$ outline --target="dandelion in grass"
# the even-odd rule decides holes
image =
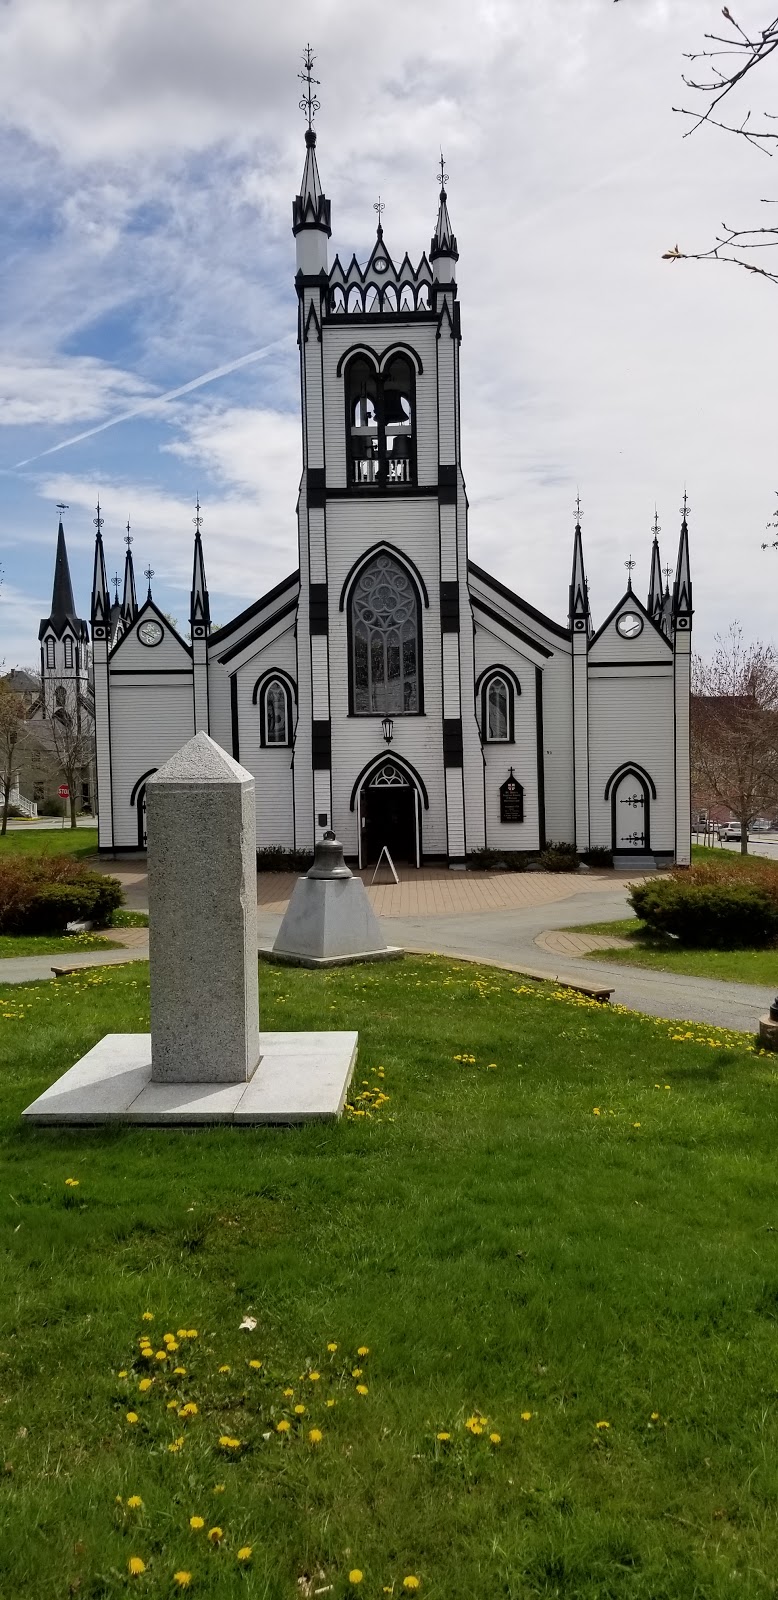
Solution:
[[[240,1564],[245,1564],[251,1561],[253,1553],[253,1550],[251,1546],[243,1546],[238,1550],[236,1559]]]
[[[361,1383],[356,1385],[356,1393],[363,1397],[367,1395],[369,1391],[368,1386]]]
[[[190,1586],[192,1578],[192,1573],[187,1570],[179,1570],[173,1574],[173,1581],[179,1588],[185,1588]]]
[[[205,1525],[204,1517],[197,1515],[192,1515],[189,1519],[189,1525],[192,1530],[197,1531],[201,1530]]]
[[[170,1399],[166,1404],[166,1409],[171,1410],[176,1410],[178,1407],[178,1402],[174,1399]]]
[[[177,1453],[181,1451],[184,1445],[184,1436],[180,1436],[172,1442],[168,1444],[167,1448],[169,1453]]]
[[[609,1421],[605,1420],[601,1420],[596,1423],[596,1428],[599,1430],[606,1430],[610,1429],[610,1425]]]
[[[407,1591],[415,1591],[419,1589],[420,1585],[420,1579],[414,1575],[408,1575],[403,1580],[403,1588]]]
[[[451,1434],[446,1431],[437,1432],[436,1438],[438,1442],[445,1443],[450,1442],[451,1438]]]
[[[497,1432],[491,1432],[489,1435],[489,1439],[492,1445],[497,1446],[501,1443],[501,1435]]]
[[[180,1366],[173,1369],[173,1376],[182,1376],[186,1375],[187,1370],[184,1366]]]
[[[146,1565],[142,1558],[135,1556],[131,1556],[128,1561],[128,1573],[133,1576],[138,1576],[142,1574],[146,1571]]]
[[[154,1320],[154,1314],[150,1310],[146,1310],[142,1315],[142,1320],[150,1322]]]
[[[127,1506],[131,1509],[140,1509],[143,1505],[143,1500],[139,1495],[135,1494],[127,1498]]]
[[[523,1411],[521,1414],[521,1420],[526,1422],[531,1420],[533,1413],[530,1411]]]
[[[220,1494],[225,1492],[225,1484],[215,1484],[212,1492],[216,1494]]]
[[[328,1398],[325,1403],[327,1408],[333,1408],[336,1404],[336,1400],[333,1398]]]
[[[366,1357],[370,1353],[369,1348],[365,1345],[361,1345],[357,1351],[357,1355],[362,1358]]]
[[[291,1425],[288,1420],[282,1418],[276,1425],[276,1431],[280,1434],[289,1433]]]
[[[289,1398],[293,1397],[294,1393],[293,1388],[288,1387],[283,1390],[284,1398]]]
[[[337,1352],[338,1347],[337,1343],[333,1342],[327,1343],[327,1349],[330,1354]]]
[[[198,1414],[198,1407],[196,1403],[192,1402],[187,1402],[179,1411],[179,1417],[188,1418]]]
[[[230,1366],[225,1364],[220,1366],[218,1370],[220,1374],[229,1374],[231,1370]]]
[[[294,1411],[296,1415],[300,1416],[304,1414],[306,1409],[304,1405],[298,1404],[294,1406]]]
[[[138,1414],[133,1411],[131,1411],[126,1414],[126,1421],[131,1425],[137,1424],[138,1420]]]
[[[194,1329],[188,1329],[184,1335],[187,1339],[192,1340],[199,1338],[198,1330]]]
[[[142,1378],[138,1384],[139,1392],[144,1393],[148,1391],[153,1386],[154,1380],[151,1378]]]
[[[320,1380],[320,1373],[317,1371],[311,1371],[309,1374],[309,1378],[311,1382],[316,1382]]]
[[[260,1370],[262,1366],[262,1361],[255,1359],[253,1359],[248,1362],[250,1368],[254,1370]]]
[[[80,1180],[71,1177],[65,1178],[65,1184],[67,1187],[74,1188],[80,1186]]]
[[[221,1542],[223,1538],[223,1529],[219,1526],[215,1526],[208,1530],[208,1539],[213,1545],[218,1546]]]
[[[128,1375],[127,1369],[123,1369],[118,1372],[117,1376],[121,1379],[126,1379]]]
[[[650,1420],[654,1423],[660,1419],[660,1414],[657,1412],[652,1412]]]
[[[164,1362],[167,1358],[167,1350],[160,1350],[155,1353],[155,1359],[160,1362]]]
[[[348,1573],[348,1580],[351,1585],[355,1586],[360,1584],[363,1580],[364,1575],[361,1569],[354,1568]]]
[[[361,1378],[363,1369],[359,1367],[353,1367],[351,1376],[355,1378]]]

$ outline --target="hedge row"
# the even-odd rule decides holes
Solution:
[[[107,925],[114,910],[123,903],[123,889],[118,880],[90,870],[71,857],[0,857],[0,933],[57,933],[63,931],[70,921],[89,920],[99,926]]]
[[[768,946],[778,942],[778,864],[757,859],[747,868],[707,863],[681,871],[675,870],[658,880],[650,880],[630,886],[629,902],[636,913],[654,934],[675,937],[685,946],[721,948]]]

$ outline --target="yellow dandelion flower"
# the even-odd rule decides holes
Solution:
[[[176,1337],[172,1332],[168,1331],[163,1334],[163,1341],[166,1345],[171,1342],[175,1343]]]
[[[334,1398],[328,1398],[325,1403],[327,1408],[332,1408],[335,1406],[336,1402]]]
[[[439,1442],[449,1442],[451,1438],[451,1434],[446,1431],[442,1431],[437,1433],[436,1437]]]
[[[166,1404],[166,1409],[171,1410],[178,1408],[178,1402],[174,1399],[170,1399]]]
[[[127,1502],[127,1506],[132,1509],[137,1509],[143,1506],[143,1499],[138,1494],[128,1497]]]
[[[533,1415],[531,1411],[525,1411],[521,1413],[521,1419],[524,1421],[529,1421]]]
[[[353,1378],[358,1378],[362,1376],[363,1369],[360,1367],[354,1367],[351,1374]]]
[[[253,1359],[248,1362],[250,1368],[257,1370],[261,1369],[262,1365],[261,1360]]]
[[[173,1369],[173,1376],[182,1376],[186,1375],[187,1370],[184,1366],[180,1366]]]
[[[252,1558],[253,1551],[251,1546],[242,1546],[237,1553],[237,1560],[241,1563],[248,1563]]]
[[[610,1421],[602,1420],[596,1423],[596,1428],[602,1430],[606,1430],[610,1428]]]
[[[141,1356],[143,1359],[152,1360],[154,1359],[154,1353],[152,1347],[149,1345],[144,1345],[141,1349]]]
[[[362,1345],[358,1348],[357,1353],[359,1357],[366,1357],[369,1353],[369,1349],[366,1345]]]
[[[196,1403],[192,1402],[187,1402],[179,1411],[179,1416],[184,1417],[190,1417],[198,1414],[198,1407]]]
[[[337,1343],[333,1342],[327,1343],[327,1349],[329,1353],[334,1353],[337,1351],[338,1347]]]
[[[288,1420],[282,1418],[276,1426],[276,1431],[283,1434],[289,1431],[291,1426]]]
[[[165,1361],[167,1358],[167,1350],[158,1350],[155,1354],[155,1359],[158,1361]]]
[[[497,1432],[491,1432],[489,1436],[490,1442],[494,1445],[499,1445],[501,1442],[501,1435]]]
[[[185,1441],[184,1436],[180,1436],[167,1446],[168,1452],[171,1453],[178,1453],[183,1447]]]
[[[213,1487],[213,1493],[225,1493],[225,1484],[218,1484]]]
[[[192,1530],[201,1530],[205,1525],[205,1521],[203,1517],[198,1515],[194,1515],[189,1517],[189,1525]]]
[[[127,1378],[128,1374],[127,1369],[123,1369],[118,1372],[118,1377],[122,1379]]]
[[[220,1366],[218,1370],[220,1374],[229,1374],[231,1370],[230,1366],[225,1364]]]
[[[139,1556],[131,1556],[128,1561],[128,1572],[133,1576],[141,1575],[146,1569],[146,1564]]]
[[[188,1338],[188,1330],[184,1328],[180,1328],[176,1330],[176,1338],[180,1340]]]
[[[309,1429],[308,1438],[311,1443],[315,1445],[321,1442],[323,1437],[322,1431],[317,1428]]]
[[[138,1387],[140,1392],[147,1392],[152,1387],[154,1380],[151,1378],[144,1378],[140,1380]]]
[[[132,1425],[138,1423],[138,1414],[133,1411],[131,1411],[126,1414],[126,1419],[128,1423]]]
[[[192,1576],[191,1572],[186,1570],[179,1570],[173,1574],[173,1580],[179,1587],[184,1588],[190,1585]]]
[[[79,1186],[80,1180],[75,1179],[71,1177],[67,1177],[65,1181],[66,1186],[73,1188]]]
[[[593,1109],[593,1115],[597,1116],[601,1116],[601,1110],[598,1106]]]
[[[639,1122],[635,1122],[632,1124],[633,1128],[639,1129],[641,1127],[641,1123]]]
[[[190,1340],[198,1338],[198,1330],[194,1329],[187,1329],[185,1335],[185,1337]]]
[[[115,1502],[118,1506],[123,1504],[123,1500],[121,1495],[117,1494],[115,1497]]]
[[[318,1371],[311,1371],[308,1376],[311,1382],[316,1382],[320,1380],[320,1375]]]
[[[289,1398],[293,1396],[294,1392],[293,1388],[289,1387],[283,1390],[284,1397]]]
[[[142,1320],[147,1321],[154,1321],[154,1315],[151,1311],[147,1310],[142,1314]]]
[[[361,1583],[364,1575],[361,1569],[354,1568],[348,1573],[348,1580],[350,1584],[357,1585]]]
[[[407,1591],[415,1591],[419,1589],[420,1585],[420,1579],[414,1575],[408,1575],[403,1580],[403,1588]]]
[[[369,1391],[367,1385],[363,1384],[356,1384],[356,1393],[362,1396],[367,1395]]]
[[[478,1414],[473,1414],[467,1420],[466,1418],[465,1427],[471,1432],[475,1430],[482,1431],[482,1424],[484,1419]]]
[[[303,1415],[306,1409],[304,1405],[300,1404],[296,1404],[294,1408],[295,1415]]]
[[[220,1526],[215,1526],[209,1529],[207,1537],[212,1544],[217,1545],[220,1543],[223,1537],[223,1530]]]
[[[172,1354],[179,1349],[179,1342],[174,1339],[167,1339],[165,1342],[168,1354]]]
[[[659,1420],[660,1414],[657,1412],[652,1412],[650,1420],[655,1421]]]

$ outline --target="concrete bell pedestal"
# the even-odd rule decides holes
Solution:
[[[400,948],[387,945],[361,879],[353,875],[343,859],[343,848],[333,833],[328,833],[315,845],[314,862],[307,875],[297,881],[272,950],[267,958],[276,963],[312,967],[330,967],[358,962],[397,959],[404,953]]]
[[[771,1007],[769,1013],[759,1019],[759,1039],[761,1048],[778,1052],[778,996]]]
[[[147,781],[151,1018],[151,1034],[108,1034],[22,1113],[26,1121],[49,1124],[142,1123],[181,1126],[202,1123],[291,1123],[340,1117],[356,1061],[357,1032],[259,1033],[254,779],[202,731]]]

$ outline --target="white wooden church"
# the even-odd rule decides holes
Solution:
[[[122,605],[110,604],[99,512],[91,615],[100,849],[131,852],[145,845],[145,784],[150,775],[197,730],[205,729],[256,776],[257,848],[306,849],[332,828],[352,861],[368,865],[386,844],[395,862],[461,865],[478,850],[539,852],[549,840],[686,864],[690,858],[689,700],[692,597],[685,512],[673,589],[663,583],[656,534],[646,604],[631,587],[597,630],[591,617],[580,524],[575,527],[567,622],[553,621],[470,560],[460,417],[460,310],[456,279],[458,252],[442,183],[431,251],[417,263],[391,255],[380,226],[366,264],[329,259],[331,208],[320,183],[310,105],[303,176],[293,207],[301,380],[302,468],[298,502],[299,569],[212,633],[198,506],[188,642],[171,624],[150,596],[139,605],[128,544]]]

